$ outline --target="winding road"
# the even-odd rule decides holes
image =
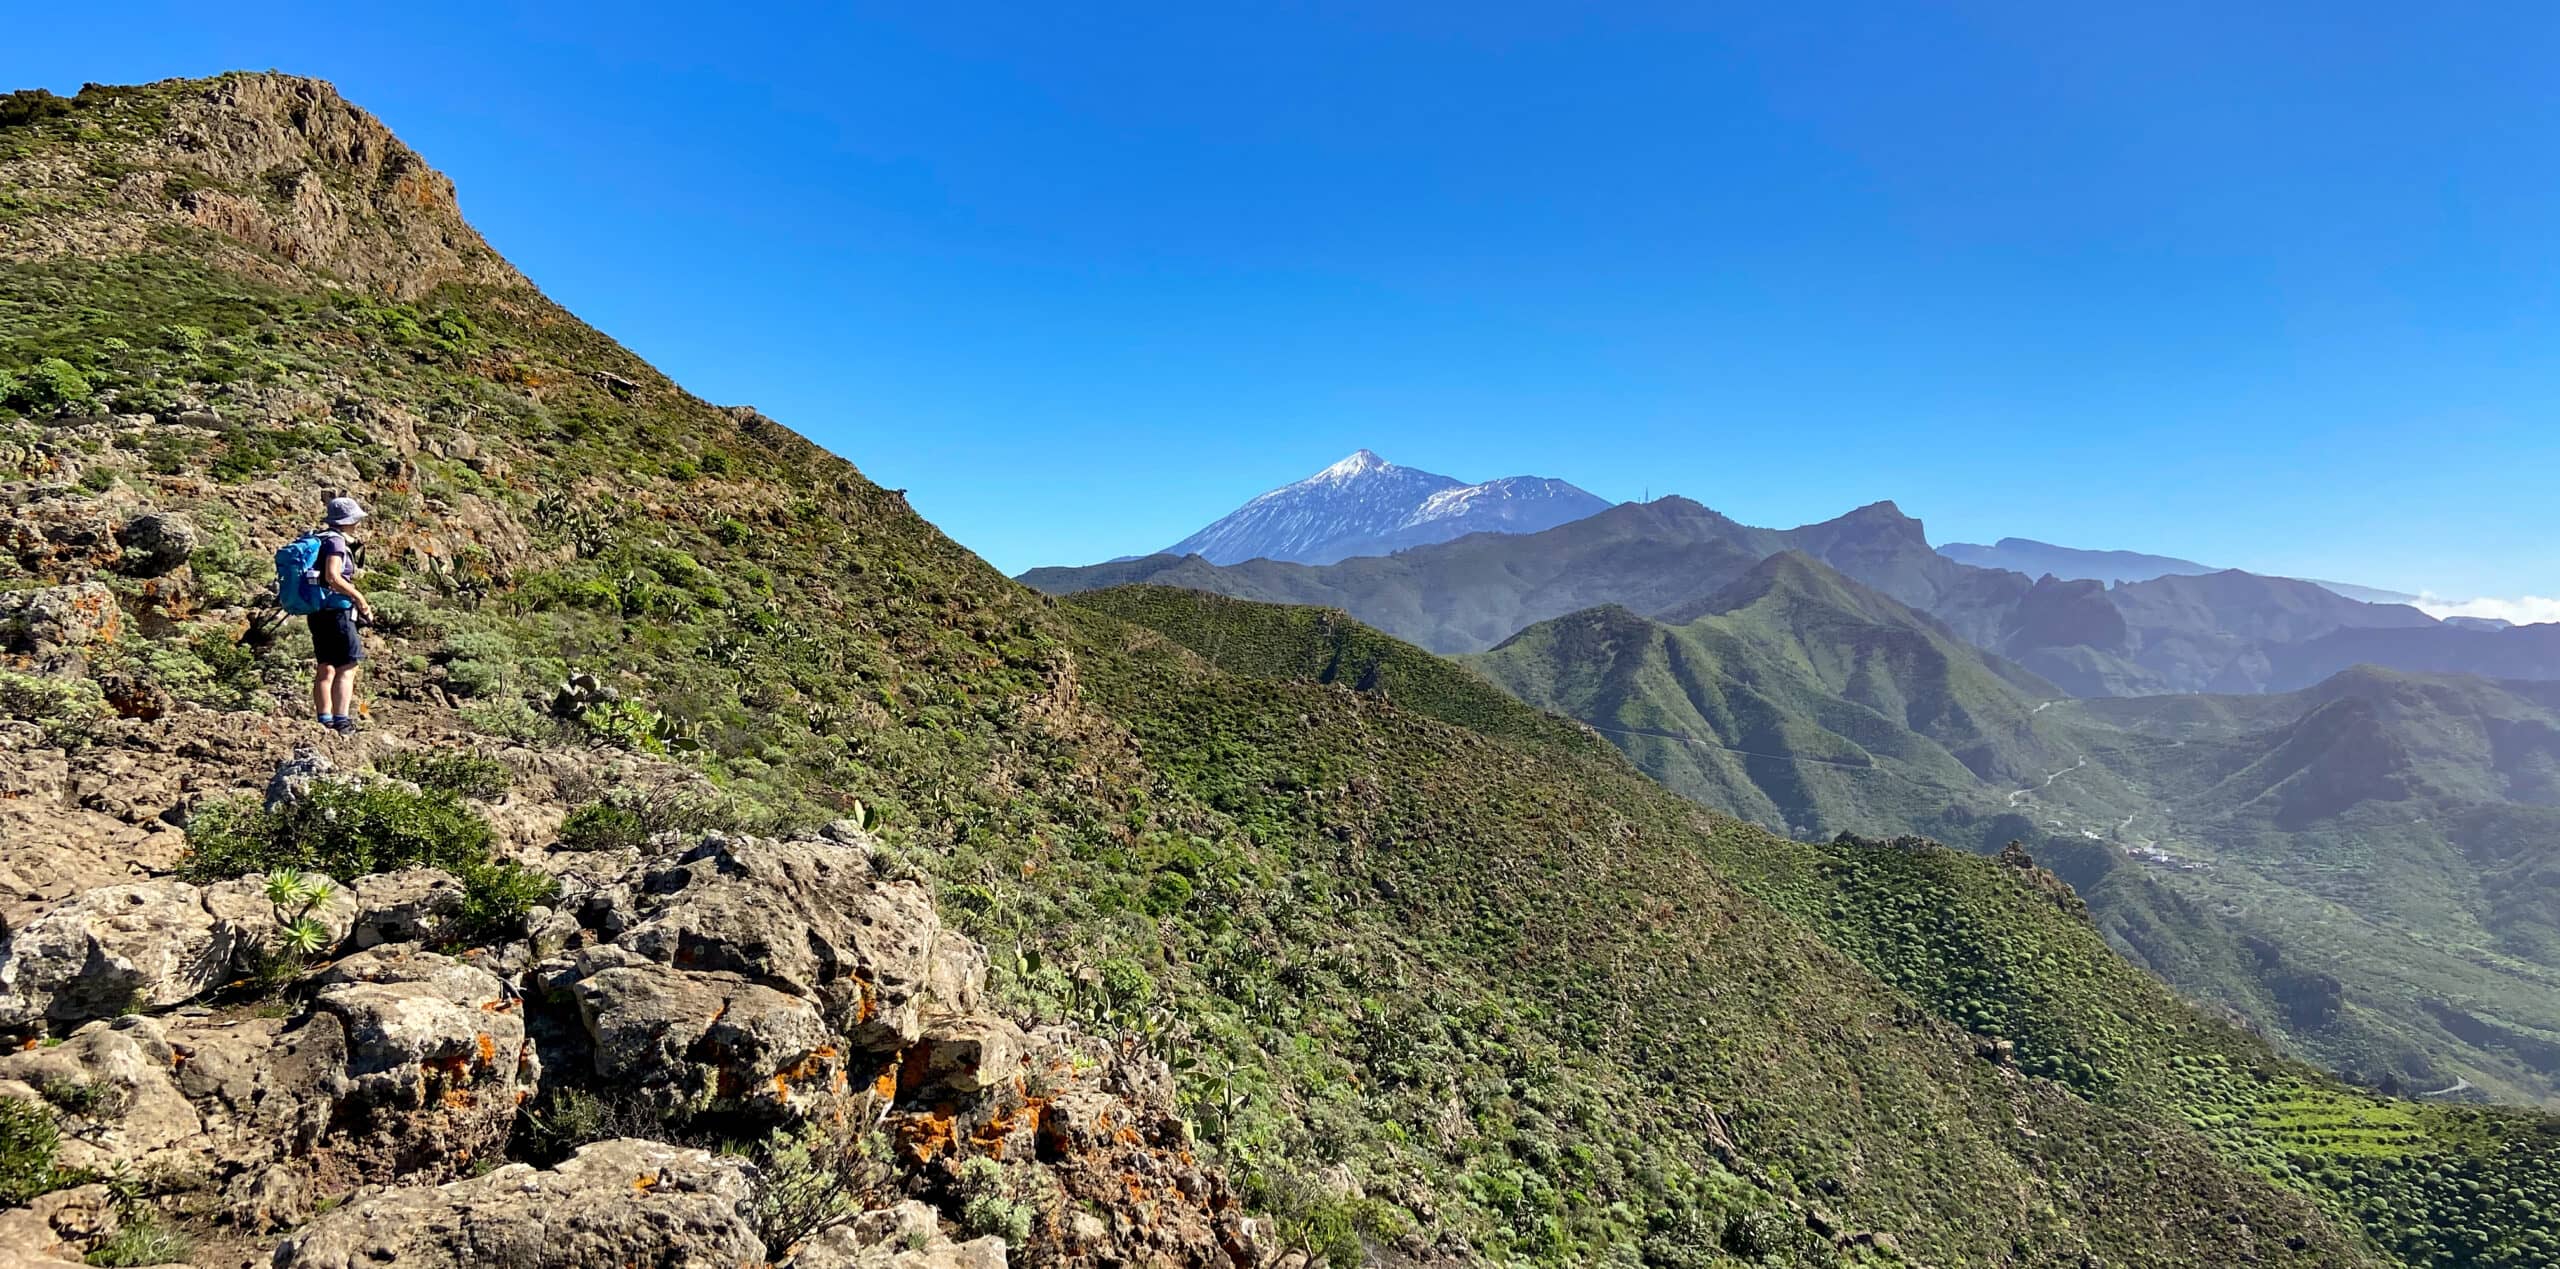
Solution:
[[[2048,786],[2061,777],[2086,766],[2089,760],[2083,754],[2073,766],[2050,773],[2037,785],[2013,791],[2008,796],[2008,806],[2014,808],[2020,805],[2022,800]]]

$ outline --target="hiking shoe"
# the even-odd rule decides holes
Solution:
[[[334,731],[343,735],[350,735],[360,731],[359,721],[353,717],[339,717],[327,725]]]

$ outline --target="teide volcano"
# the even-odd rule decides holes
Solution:
[[[1583,518],[1606,508],[1608,502],[1559,479],[1531,476],[1506,477],[1475,484],[1391,463],[1363,448],[1307,478],[1263,494],[1162,552],[1177,556],[1196,554],[1219,565],[1259,558],[1320,565],[1355,556],[1385,555],[1408,547],[1447,541],[1476,532],[1532,533]]]

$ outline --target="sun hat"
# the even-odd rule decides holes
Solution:
[[[326,507],[326,518],[329,525],[344,526],[352,525],[365,518],[368,512],[352,497],[340,496],[329,500]]]

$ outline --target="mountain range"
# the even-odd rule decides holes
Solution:
[[[2049,574],[2066,580],[2085,579],[2110,583],[2145,581],[2164,576],[2207,574],[2226,570],[2184,559],[2122,550],[2094,550],[2066,547],[2024,538],[2004,537],[1993,544],[1947,543],[1937,549],[1949,558],[1978,567],[2009,570],[2037,578]],[[2421,596],[2354,584],[2313,580],[2314,584],[2349,599],[2376,604],[2415,604]]]
[[[1386,555],[1407,547],[1442,542],[1479,532],[1532,533],[1606,509],[1607,502],[1558,479],[1529,476],[1506,477],[1475,484],[1390,463],[1364,448],[1305,479],[1266,492],[1167,549],[1164,554],[1199,557],[1217,565],[1264,559],[1305,564],[1329,564],[1351,556]]]
[[[1169,555],[1023,577],[1052,592],[1141,583],[1331,608],[1460,659],[1524,703],[1585,723],[1676,792],[1800,838],[1918,833],[1987,850],[2023,838],[2084,887],[2118,950],[2335,1068],[2393,1088],[2464,1086],[2532,1102],[2553,1099],[2560,1072],[2537,1036],[2560,1035],[2559,960],[2537,934],[2560,844],[2544,785],[2498,772],[2534,769],[2538,684],[2439,677],[2560,680],[2559,626],[2486,630],[2439,622],[2412,606],[2358,602],[2321,583],[2202,568],[2124,580],[2159,563],[2083,552],[2040,562],[2115,575],[2113,583],[1977,567],[1931,547],[1921,524],[1885,502],[1789,531],[1748,527],[1684,498],[1623,505],[1542,533],[1466,540],[1316,568],[1263,561],[1224,567]],[[2197,768],[2201,739],[2145,740],[2139,720],[2194,710],[2250,721],[2213,741],[2230,770]],[[2499,824],[2503,863],[2480,867],[2462,825]],[[2339,859],[2392,883],[2358,897],[2338,888]],[[2387,697],[2435,703],[2367,714],[2359,703]],[[2446,745],[2425,738],[2466,727],[2477,743]]]
[[[1943,623],[1968,643],[2003,654],[2074,695],[2135,695],[2167,692],[2289,690],[2334,673],[2351,649],[2387,666],[2427,671],[2508,674],[2549,664],[2550,631],[2448,625],[2411,606],[2351,600],[2322,584],[2226,570],[2110,584],[1968,565],[1931,547],[1921,523],[1887,501],[1787,531],[1749,527],[1683,497],[1622,505],[1541,532],[1480,536],[1314,567],[1264,559],[1223,566],[1195,556],[1163,554],[1081,568],[1034,568],[1020,580],[1054,594],[1136,582],[1184,586],[1265,601],[1330,605],[1437,652],[1486,650],[1534,622],[1605,603],[1660,617],[1707,598],[1771,554],[1794,548]]]
[[[709,404],[550,300],[471,229],[449,180],[327,83],[269,72],[0,99],[0,770],[0,1256],[21,1263],[421,1264],[553,1269],[592,1264],[1433,1265],[2548,1266],[2560,1255],[2560,1122],[2536,1111],[2388,1094],[2322,1073],[2110,950],[2065,868],[2100,892],[2152,880],[2129,864],[2100,875],[2032,826],[1996,858],[1909,839],[1800,842],[1670,792],[1595,733],[1340,613],[1146,586],[1052,599],[1008,580],[847,461],[754,409]],[[2183,696],[2173,717],[2049,716],[2153,701],[2044,706],[2035,677],[1980,647],[1985,573],[1919,550],[1889,508],[1783,535],[1711,529],[1693,503],[1407,549],[1439,579],[1492,544],[1585,530],[1606,560],[1714,558],[1647,593],[1757,698],[1932,779],[2010,779],[2085,730],[2181,756],[2144,768],[2220,818],[2275,826],[2484,806],[2458,839],[2504,904],[2538,903],[2511,804],[2548,784],[2531,701],[2354,714],[2304,699],[2318,728]],[[369,503],[364,722],[348,735],[309,720],[307,632],[268,620],[271,556],[338,492]],[[2156,888],[2105,910],[2318,1013],[2320,966],[2282,968]],[[2448,994],[2444,1025],[2531,1045],[2533,1023]],[[2319,775],[2329,754],[2411,796],[2342,804]],[[1476,611],[1540,609],[1575,589],[1569,562]],[[1695,520],[1695,550],[1607,536],[1646,517]],[[2514,911],[2507,943],[2442,949],[2524,963],[2536,936]],[[2461,761],[2492,769],[2437,798],[2426,768]]]

